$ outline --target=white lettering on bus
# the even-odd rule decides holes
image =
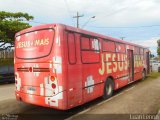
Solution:
[[[102,66],[100,70],[99,68],[99,74],[103,75],[105,71],[104,62],[104,56],[105,55],[101,54],[101,58],[102,62],[101,60]]]
[[[127,70],[128,66],[127,57],[127,55],[123,54],[117,54],[118,62],[116,59],[116,55],[115,53],[111,54],[112,53],[106,53],[108,54],[103,54],[101,55],[101,59],[102,63],[101,64],[101,68],[99,70],[99,74],[102,75],[106,72],[106,74],[111,74],[109,73],[120,71]],[[105,64],[104,62],[104,55],[106,59],[106,60]]]
[[[111,57],[111,54],[106,54],[106,62],[107,60],[106,66],[107,72],[106,70],[107,74],[112,73],[112,69],[110,67],[112,63],[110,62],[108,62],[110,57]]]
[[[115,62],[113,62],[113,72],[116,72],[117,70],[117,63]],[[112,61],[116,61],[115,58],[116,58],[116,54],[113,54],[112,57]]]
[[[101,68],[99,68],[99,74],[102,75],[106,72],[106,74],[110,74],[110,73],[119,71],[120,72],[126,70],[124,71],[128,70],[128,64],[129,66],[127,56],[126,54],[122,54],[118,53],[116,58],[116,54],[114,53],[110,54],[112,53],[107,53],[105,54],[101,54]],[[135,55],[134,58],[134,67],[143,67],[144,64],[143,59],[143,55]],[[106,58],[106,62],[104,62],[104,58]]]
[[[50,44],[49,43],[49,39],[47,38],[45,39],[39,39],[35,40],[35,46],[46,45]]]
[[[25,41],[19,42],[17,43],[17,47],[15,48],[25,48],[37,46],[40,46],[45,45],[43,46],[49,45],[49,38],[44,38],[46,39],[39,39],[31,41]]]

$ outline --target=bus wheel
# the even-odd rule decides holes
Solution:
[[[104,92],[103,98],[106,99],[111,97],[113,93],[114,87],[114,83],[112,79],[110,78],[109,78],[105,81]]]
[[[144,69],[142,72],[142,79],[143,81],[146,77],[146,71]]]

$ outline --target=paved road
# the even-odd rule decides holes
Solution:
[[[139,113],[150,114],[156,114],[158,110],[159,107],[160,109],[160,78],[157,78],[159,79],[142,81],[134,83],[122,89],[117,91],[113,97],[105,101],[100,98],[84,105],[67,111],[60,111],[48,108],[36,106],[17,101],[15,100],[14,91],[14,84],[10,84],[0,85],[0,114],[12,113],[17,114],[21,114],[17,117],[23,120],[27,120],[32,118],[35,119],[45,119],[43,118],[50,120],[51,118],[56,119],[67,119],[65,118],[79,120],[93,119],[97,119],[97,117],[100,119],[112,119],[115,117],[122,117],[120,118],[126,117],[126,114],[135,114]]]
[[[130,114],[155,114],[155,116],[160,108],[160,78],[157,79],[153,80],[141,81],[133,86],[125,90],[111,98],[96,105],[90,108],[89,108],[83,112],[79,113],[78,115],[72,116],[72,119],[75,120],[93,120],[97,118],[97,117],[100,119],[116,119],[120,117],[124,120],[124,119],[128,119],[131,117]],[[113,114],[116,114],[114,117]],[[159,114],[159,118],[160,120],[160,116]]]
[[[14,93],[14,88],[15,90],[14,84],[1,84],[0,87],[0,101],[11,99],[15,98]]]

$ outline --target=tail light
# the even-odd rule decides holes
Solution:
[[[31,66],[29,69],[29,72],[32,72],[33,71]]]
[[[17,80],[15,80],[16,85],[17,84]]]
[[[54,76],[50,76],[51,81],[54,81],[55,79],[55,77]]]
[[[52,84],[52,88],[55,89],[56,87],[56,86],[53,82]]]

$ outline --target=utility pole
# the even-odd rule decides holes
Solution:
[[[125,37],[119,37],[123,40],[124,40]]]
[[[79,28],[79,18],[85,16],[83,15],[79,15],[78,11],[76,16],[73,16],[73,18],[77,18],[77,28]]]

